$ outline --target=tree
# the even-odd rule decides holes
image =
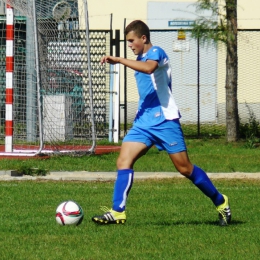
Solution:
[[[210,19],[202,16],[200,16],[192,27],[192,37],[199,39],[203,42],[207,42],[212,39],[215,43],[222,42],[226,45],[226,79],[225,83],[226,95],[226,137],[228,142],[234,142],[238,140],[239,134],[239,117],[238,112],[237,89],[238,58],[237,55],[237,0],[199,0],[195,3],[198,14],[201,11],[208,10],[212,11],[212,15]]]

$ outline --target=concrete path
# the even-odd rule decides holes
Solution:
[[[7,171],[0,171],[0,181],[24,180],[66,180],[92,181],[102,181],[115,180],[116,176],[116,172],[89,172],[85,171],[69,172],[51,172],[45,176],[36,176],[38,177],[26,175],[20,176],[14,176],[17,172],[9,170]],[[249,173],[235,172],[233,173],[208,173],[208,176],[212,179],[218,178],[218,179],[222,178],[229,179],[260,179],[260,173]],[[163,178],[185,178],[178,173],[166,172],[135,172],[135,179],[143,179],[152,178],[156,179]]]

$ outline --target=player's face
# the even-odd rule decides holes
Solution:
[[[131,49],[135,55],[139,55],[143,53],[146,41],[147,41],[146,36],[143,35],[142,37],[137,36],[134,31],[130,31],[126,36],[126,40],[128,41],[128,47],[131,48]]]

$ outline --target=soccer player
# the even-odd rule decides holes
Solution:
[[[171,160],[175,167],[179,172],[190,180],[208,197],[212,200],[218,212],[219,221],[219,225],[224,226],[228,225],[231,221],[231,214],[228,197],[220,193],[216,188],[203,170],[190,162],[183,134],[179,120],[180,114],[172,94],[170,61],[163,49],[158,46],[153,46],[150,40],[150,32],[148,26],[143,22],[139,20],[135,20],[128,25],[125,30],[126,39],[130,48],[137,57],[136,61],[119,57],[109,56],[102,57],[101,64],[105,63],[114,64],[119,63],[134,70],[139,96],[138,110],[132,127],[124,138],[119,156],[117,160],[117,177],[115,182],[112,208],[103,207],[104,214],[92,217],[92,221],[101,224],[117,224],[126,222],[126,215],[125,210],[127,198],[132,186],[134,175],[134,163],[150,149],[154,145],[160,150],[164,150],[168,153]]]

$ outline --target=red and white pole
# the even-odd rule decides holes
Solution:
[[[13,83],[14,61],[14,15],[13,8],[7,3],[10,1],[7,1],[6,12],[6,102],[5,109],[6,107],[5,124],[5,152],[12,152],[13,150]]]

